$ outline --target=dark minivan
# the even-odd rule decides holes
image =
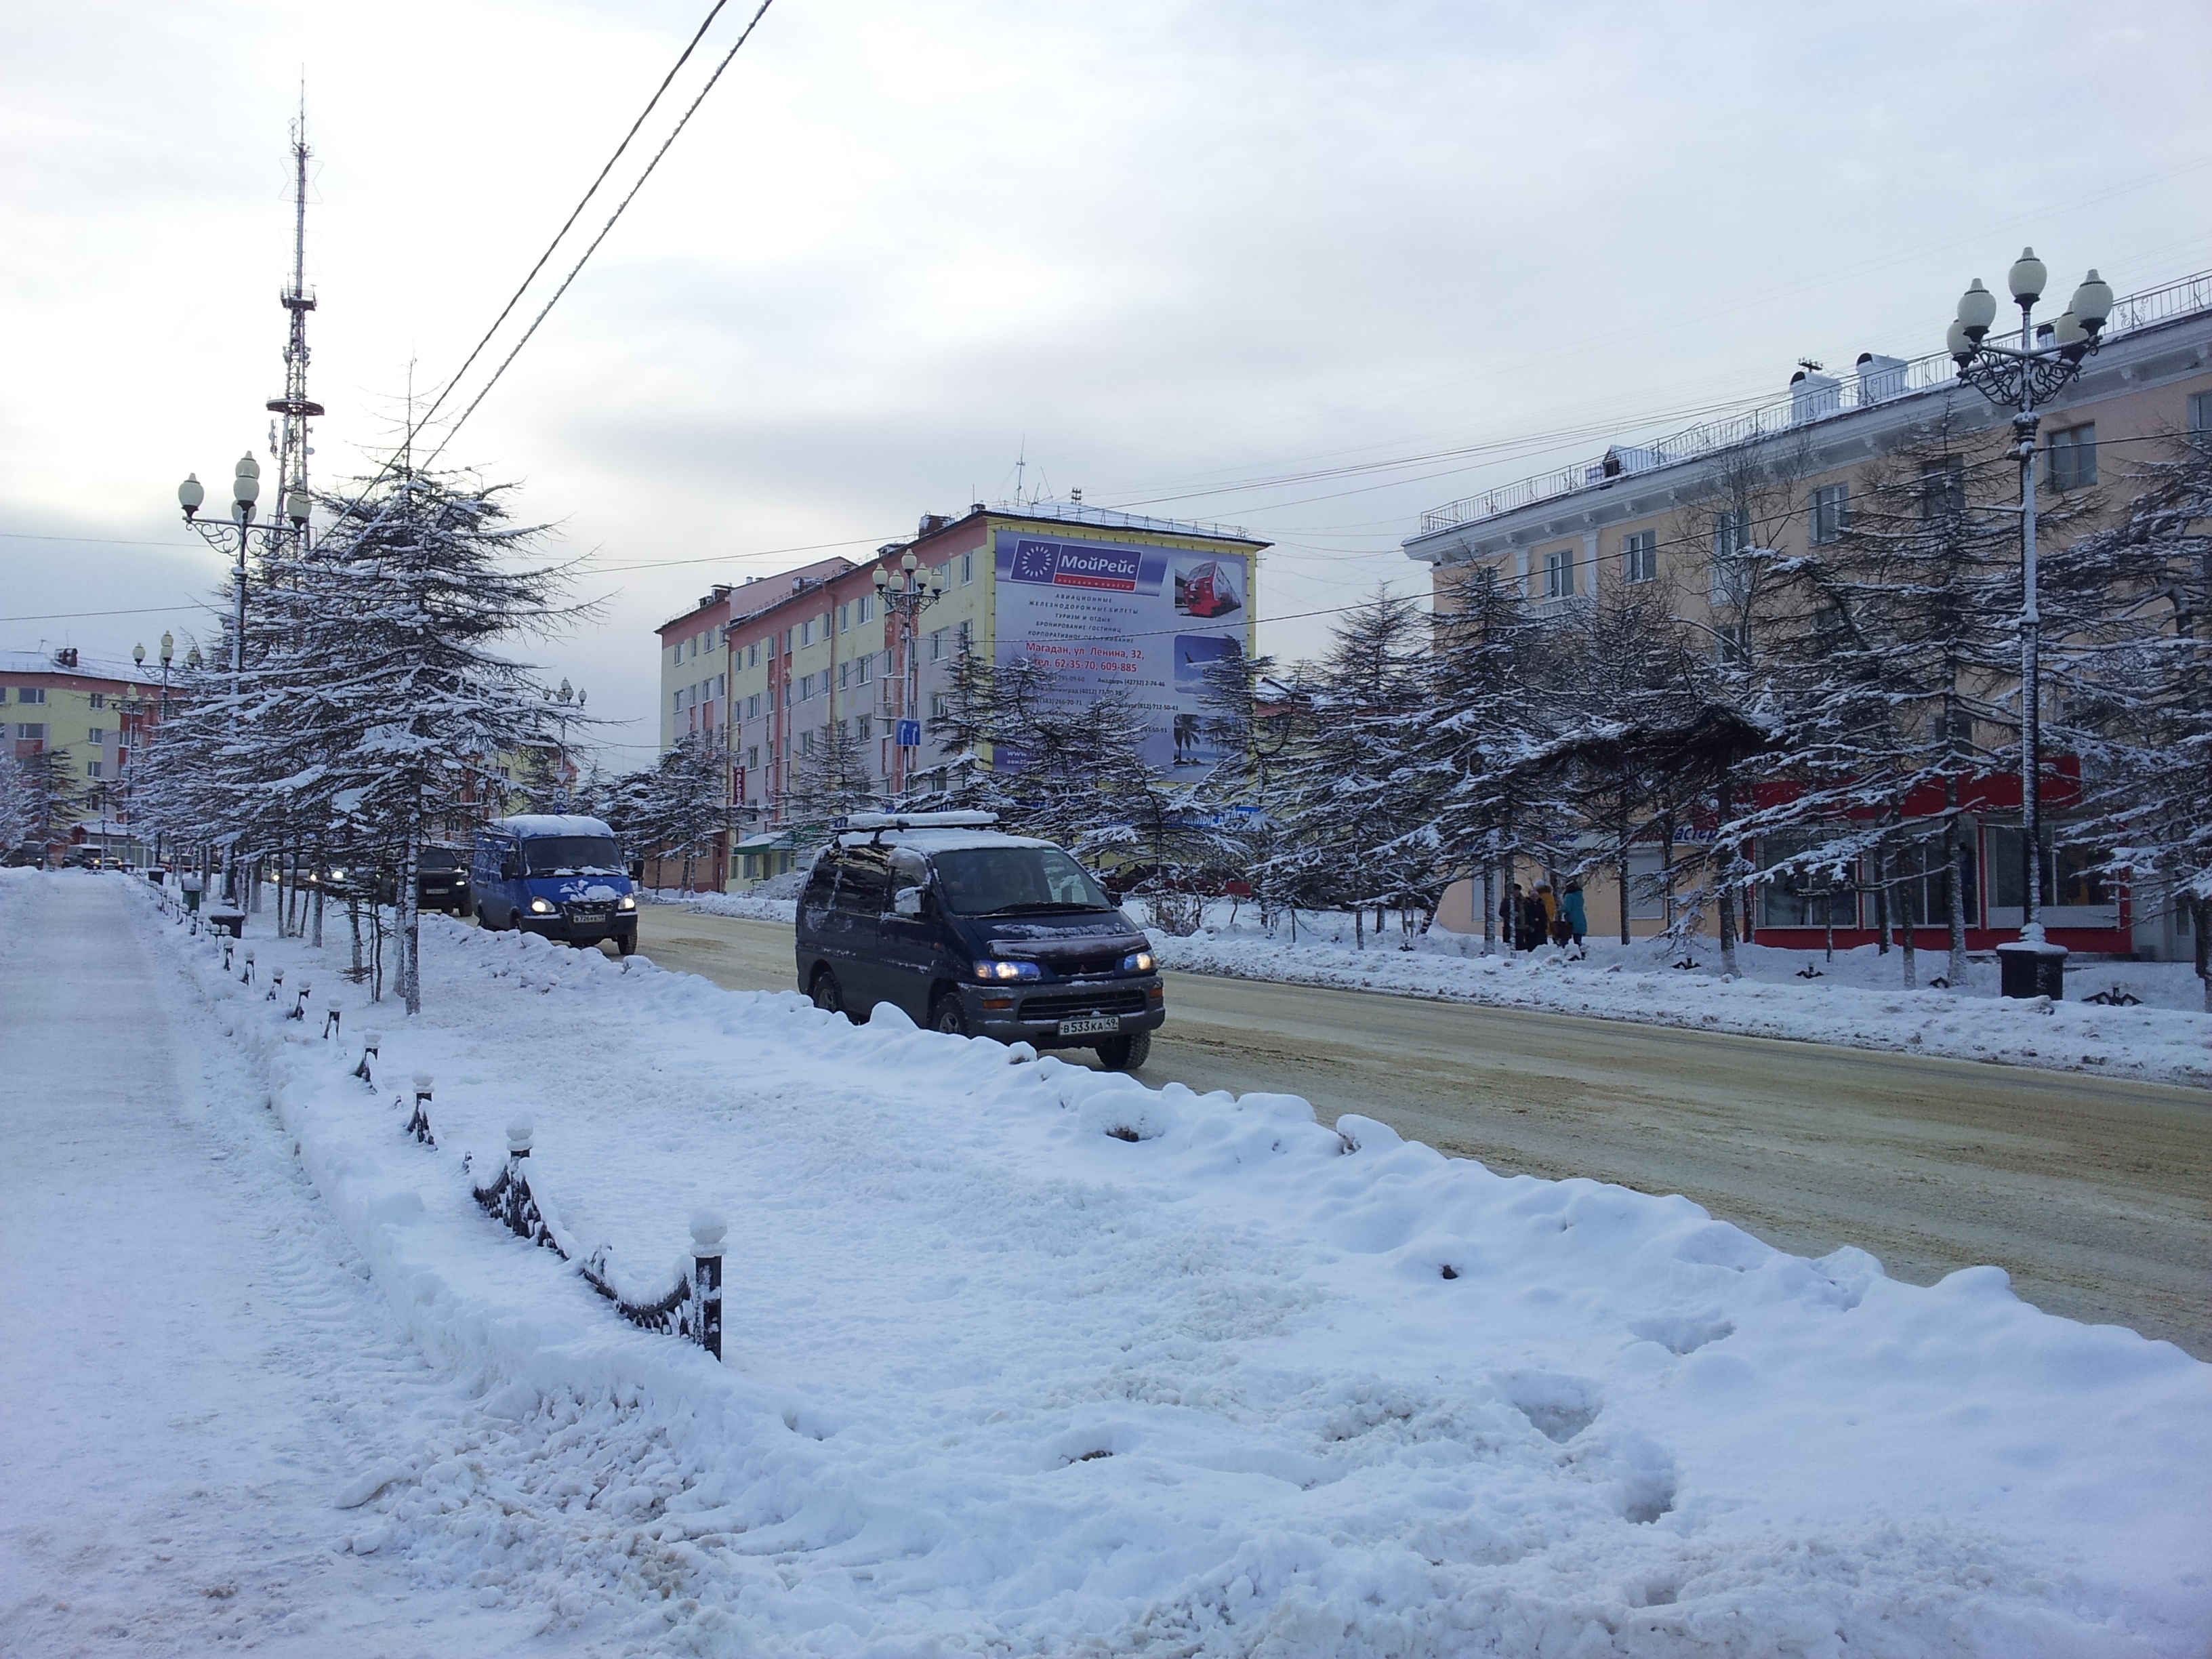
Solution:
[[[862,1022],[878,1003],[890,1002],[929,1029],[1047,1048],[1092,1047],[1108,1066],[1134,1070],[1148,1058],[1151,1031],[1164,1023],[1164,988],[1147,941],[1068,854],[1049,842],[994,832],[990,813],[951,812],[897,815],[856,814],[814,864],[798,908],[796,935],[798,982],[818,1006]]]

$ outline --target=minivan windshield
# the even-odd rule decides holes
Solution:
[[[424,871],[437,872],[452,872],[465,867],[467,861],[465,855],[453,848],[424,845],[418,852],[418,868]]]
[[[996,847],[936,852],[931,858],[950,909],[963,915],[989,915],[1059,910],[1105,910],[1114,908],[1095,883],[1066,853],[1053,848]]]
[[[611,838],[580,836],[561,836],[527,838],[521,842],[529,873],[541,875],[582,875],[621,876],[626,873],[617,843]]]

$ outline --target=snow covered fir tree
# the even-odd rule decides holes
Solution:
[[[421,1008],[416,870],[424,843],[459,835],[502,805],[514,758],[557,742],[555,718],[530,666],[510,653],[525,641],[557,632],[585,612],[565,601],[568,568],[539,559],[544,529],[512,522],[508,489],[399,463],[354,494],[319,498],[326,522],[301,554],[264,562],[252,583],[242,664],[237,672],[203,665],[186,678],[147,757],[139,811],[167,837],[238,869],[266,862],[305,902],[279,898],[282,926],[320,927],[325,884],[313,874],[352,865],[386,872],[398,950],[397,987],[409,1013]]]

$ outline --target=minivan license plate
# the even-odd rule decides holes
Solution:
[[[596,922],[606,920],[608,912],[602,908],[580,908],[571,910],[571,920],[580,922]]]
[[[1101,1016],[1063,1019],[1058,1024],[1058,1036],[1069,1036],[1117,1033],[1120,1028],[1119,1018]]]

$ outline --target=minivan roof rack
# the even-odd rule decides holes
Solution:
[[[833,821],[831,827],[836,831],[878,831],[933,828],[983,828],[997,824],[998,814],[980,811],[946,811],[902,813],[855,812]]]

